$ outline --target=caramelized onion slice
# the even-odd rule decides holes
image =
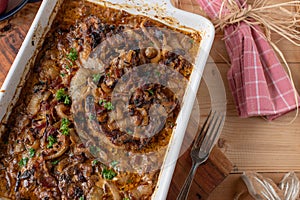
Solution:
[[[92,200],[104,199],[103,198],[104,193],[102,189],[97,187],[93,187],[90,191],[87,196],[87,199]]]
[[[59,104],[55,106],[55,111],[56,109],[57,114],[61,119],[64,118],[71,120],[69,119],[72,118],[65,113],[68,109],[65,105],[61,104]]]
[[[49,155],[45,157],[45,160],[50,160],[55,159],[61,156],[68,150],[69,146],[69,140],[65,137],[67,136],[62,135],[59,137],[63,137],[63,144],[62,144],[57,152],[53,154]]]
[[[97,186],[101,188],[105,191],[107,190],[107,187],[109,189],[112,195],[112,198],[115,200],[121,200],[120,193],[119,195],[118,189],[115,184],[110,183],[107,181],[103,179],[100,179],[96,184]]]
[[[50,160],[55,159],[61,156],[68,150],[68,146],[67,145],[63,145],[62,148],[58,149],[60,150],[56,152],[56,153],[45,157],[45,160]]]
[[[40,103],[41,103],[43,98],[42,94],[38,93],[39,94],[34,94],[31,99],[27,107],[27,112],[31,115],[36,115],[40,109]]]

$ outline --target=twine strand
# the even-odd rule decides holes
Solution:
[[[223,0],[219,18],[214,21],[215,27],[222,30],[228,25],[236,24],[242,21],[246,23],[251,26],[259,24],[263,26],[266,33],[276,32],[283,37],[297,46],[300,46],[300,29],[298,31],[300,19],[300,6],[299,1],[293,1],[275,4],[273,5],[267,5],[267,0],[254,0],[253,5],[246,5],[243,7],[239,6],[236,1],[232,0]],[[295,11],[291,11],[285,8],[286,7],[295,8]],[[227,10],[228,12],[224,16],[222,16],[223,10]],[[271,34],[265,34],[269,37],[266,38],[270,41],[271,39],[269,38]],[[276,13],[276,15],[273,14]]]

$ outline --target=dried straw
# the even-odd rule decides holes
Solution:
[[[256,25],[262,25],[265,30],[266,36],[269,41],[271,41],[271,32],[275,32],[277,33],[294,44],[300,47],[300,11],[300,6],[299,1],[292,1],[269,5],[267,4],[267,0],[254,0],[253,4],[247,4],[246,6],[247,0],[244,7],[239,6],[235,0],[225,0],[222,4],[222,8],[220,12],[220,17],[214,23],[216,28],[224,29],[225,26],[238,23],[242,21],[247,23],[249,26]],[[228,14],[224,14],[225,9],[226,10]]]

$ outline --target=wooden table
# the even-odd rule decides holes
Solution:
[[[208,63],[207,65],[216,64],[223,78],[226,89],[228,105],[225,125],[217,146],[214,149],[207,163],[199,168],[190,192],[189,199],[232,200],[236,194],[246,189],[240,178],[241,173],[245,171],[254,171],[259,172],[264,176],[272,178],[277,183],[287,171],[293,171],[300,172],[300,125],[298,117],[294,123],[287,125],[296,113],[294,111],[273,122],[268,122],[261,118],[242,119],[238,117],[228,85],[226,78],[226,74],[230,66],[225,62],[229,59],[222,38],[222,33],[217,33],[215,39]],[[39,2],[26,5],[17,15],[10,19],[0,23],[0,84],[1,86],[9,69],[21,45],[40,4]],[[274,41],[278,41],[278,45],[283,52],[287,59],[294,75],[294,80],[298,90],[300,87],[300,67],[296,67],[300,64],[300,49],[277,36],[274,36]],[[170,200],[175,199],[191,166],[191,162],[188,151],[184,151],[177,164],[168,196]],[[210,105],[209,95],[204,81],[202,81],[197,97],[201,113],[200,117],[193,113],[186,133],[194,132],[200,128],[195,126],[195,121],[200,120],[200,126],[207,115]],[[199,14],[202,14],[195,0],[175,0],[176,5],[182,9]],[[271,2],[278,2],[284,0],[274,0]],[[251,199],[248,195],[243,199]],[[186,141],[191,138],[185,138]]]

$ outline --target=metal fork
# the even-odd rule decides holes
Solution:
[[[177,198],[177,200],[186,200],[187,197],[190,189],[191,184],[198,166],[205,162],[208,158],[211,151],[222,129],[225,119],[225,112],[221,111],[219,111],[211,110],[200,132],[194,142],[191,150],[190,155],[192,159],[192,168],[191,168],[187,178]]]

